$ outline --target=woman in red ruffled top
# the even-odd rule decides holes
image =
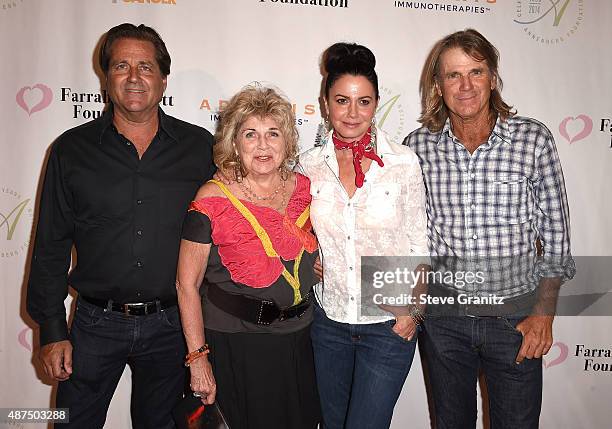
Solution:
[[[298,136],[291,104],[272,89],[250,86],[237,93],[222,112],[216,135],[214,162],[225,176],[235,179],[228,185],[212,180],[200,188],[185,221],[178,264],[177,290],[183,328],[189,352],[185,360],[191,371],[191,390],[207,404],[217,401],[231,428],[316,428],[320,415],[310,338],[312,287],[317,281],[312,269],[318,245],[312,231],[309,215],[311,197],[309,178],[290,170],[298,154]]]

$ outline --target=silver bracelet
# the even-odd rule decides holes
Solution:
[[[413,306],[410,310],[409,314],[413,321],[416,325],[419,325],[424,321],[425,317],[424,313],[417,307]]]

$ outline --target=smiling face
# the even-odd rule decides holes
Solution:
[[[275,120],[270,117],[262,118],[251,116],[241,125],[235,144],[236,148],[242,164],[247,173],[259,176],[264,176],[277,173],[279,168],[285,159],[286,147],[286,142]]]
[[[489,114],[489,103],[491,92],[495,87],[496,83],[490,72],[486,61],[478,61],[459,48],[451,48],[442,53],[440,57],[440,65],[436,87],[438,94],[442,96],[449,111],[449,115],[452,121],[473,122],[487,121]]]
[[[151,42],[124,38],[114,42],[111,49],[111,54],[107,76],[107,87],[109,95],[113,102],[114,112],[131,121],[141,122],[157,114],[158,105],[166,88],[167,79],[161,73],[155,57],[155,47]]]
[[[336,133],[337,137],[344,141],[351,142],[360,139],[367,131],[371,124],[376,111],[377,101],[374,88],[371,82],[365,76],[355,76],[346,74],[335,81],[329,90],[326,102],[327,109],[329,116],[329,121]]]

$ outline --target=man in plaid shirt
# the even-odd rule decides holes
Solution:
[[[485,373],[492,428],[538,428],[542,394],[542,357],[552,346],[552,326],[559,285],[574,275],[575,265],[570,253],[569,213],[561,167],[552,134],[544,125],[532,119],[517,116],[501,97],[502,82],[498,72],[499,53],[496,48],[477,31],[469,29],[451,34],[436,43],[429,55],[422,73],[420,88],[422,103],[421,127],[410,134],[405,141],[419,156],[427,192],[428,233],[432,260],[443,263],[433,268],[466,266],[487,272],[484,283],[462,284],[450,293],[460,305],[453,307],[453,314],[436,312],[429,300],[423,338],[434,402],[436,428],[475,428],[477,415],[476,384],[480,369]],[[488,302],[500,306],[479,307],[490,295],[499,298]],[[430,298],[436,288],[434,283],[430,288]]]

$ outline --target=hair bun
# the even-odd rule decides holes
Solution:
[[[349,43],[339,42],[329,47],[326,52],[324,58],[324,65],[327,73],[342,73],[355,68],[366,68],[374,70],[376,63],[375,55],[367,47],[354,43]]]

